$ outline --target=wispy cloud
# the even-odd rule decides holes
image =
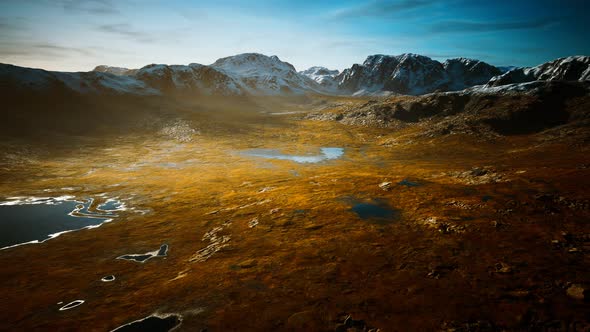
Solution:
[[[41,44],[35,44],[31,45],[31,47],[37,50],[44,50],[48,52],[67,53],[72,53],[80,55],[91,55],[94,53],[93,52],[86,48],[82,48],[68,47],[58,45],[39,43]]]
[[[118,24],[107,24],[99,26],[98,30],[102,32],[113,34],[128,38],[133,39],[137,41],[146,43],[154,41],[153,36],[146,32],[137,30],[130,25],[125,23]]]
[[[431,25],[429,29],[431,33],[439,34],[442,33],[475,33],[499,31],[535,29],[546,28],[558,23],[558,19],[552,18],[554,19],[542,19],[522,21],[500,22],[464,21],[455,20],[449,21],[441,21]]]
[[[0,42],[0,56],[15,56],[24,57],[47,58],[62,58],[72,56],[91,56],[95,53],[86,48],[82,48],[70,47],[52,44],[40,43],[10,42]]]
[[[403,13],[409,11],[428,6],[433,4],[437,1],[431,0],[377,0],[362,5],[345,8],[340,9],[332,13],[331,17],[335,19],[344,18],[367,17],[385,17]]]
[[[81,12],[85,12],[91,14],[104,15],[115,14],[119,12],[116,7],[114,3],[110,0],[58,0],[57,2],[66,10],[70,11]]]

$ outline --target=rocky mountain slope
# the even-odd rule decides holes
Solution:
[[[50,92],[72,92],[84,94],[121,94],[144,95],[155,95],[161,92],[151,87],[146,83],[131,76],[117,75],[107,72],[54,72],[37,69],[26,68],[5,64],[0,64],[0,85],[4,93],[10,94],[13,91]]]
[[[586,81],[590,80],[590,56],[572,56],[570,57],[561,58],[533,67],[515,68],[501,75],[492,78],[487,85],[493,87],[516,83],[525,83],[539,80],[550,81]]]
[[[359,95],[376,94],[384,92],[412,95],[418,95],[438,91],[460,90],[472,86],[485,83],[494,76],[502,73],[499,69],[481,61],[462,58],[447,60],[444,64],[428,57],[414,54],[403,54],[398,56],[376,55],[369,56],[362,65],[356,64],[340,73],[336,78],[340,90],[353,94]]]
[[[233,95],[243,95],[244,91],[239,83],[235,79],[223,72],[212,67],[199,64],[179,65],[174,65],[152,64],[139,69],[132,77],[150,86],[164,94],[179,94],[206,95],[220,95],[224,96]]]
[[[450,83],[447,90],[455,91],[482,84],[486,82],[488,78],[493,77],[501,73],[501,69],[498,68],[481,61],[465,58],[448,59],[442,64],[449,78]]]
[[[590,82],[541,81],[519,84],[514,84],[488,89],[475,88],[454,92],[435,93],[418,96],[396,96],[385,99],[369,101],[361,105],[332,104],[322,105],[322,110],[308,115],[307,119],[338,121],[345,124],[353,125],[395,128],[415,127],[417,136],[433,137],[460,134],[472,135],[486,139],[502,136],[543,133],[553,137],[570,136],[577,144],[590,141],[590,134],[587,129],[590,124]]]

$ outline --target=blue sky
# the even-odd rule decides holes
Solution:
[[[477,58],[495,65],[533,66],[558,57],[580,54],[590,55],[590,44],[585,34],[590,30],[590,0],[502,0],[488,1],[446,0],[385,0],[363,1],[344,0],[310,1],[261,0],[245,1],[227,0],[205,1],[167,0],[1,0],[0,5],[0,62],[62,71],[87,71],[100,64],[137,68],[150,63],[185,64],[193,62],[209,64],[221,57],[247,52],[255,52],[278,56],[301,70],[314,65],[342,69],[363,61],[370,54],[399,54],[409,52],[426,55],[439,60],[456,57]]]

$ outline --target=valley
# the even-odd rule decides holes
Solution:
[[[482,136],[467,132],[430,136],[421,135],[421,125],[390,123],[384,126],[317,118],[316,113],[342,112],[342,104],[354,111],[376,102],[360,98],[309,96],[305,98],[257,98],[254,102],[186,101],[153,101],[135,109],[129,102],[127,113],[153,120],[153,126],[125,120],[116,112],[112,118],[89,124],[92,135],[60,129],[62,133],[3,140],[0,189],[3,197],[113,197],[126,206],[113,221],[96,228],[66,233],[42,243],[0,250],[2,304],[0,330],[110,330],[156,314],[140,324],[163,324],[162,331],[177,326],[178,331],[272,330],[341,331],[346,328],[361,330],[402,331],[416,330],[481,331],[565,328],[587,330],[589,262],[588,144],[582,141],[546,139],[544,130],[529,134]],[[153,255],[143,262],[116,258],[146,253]],[[101,128],[101,121],[117,121],[118,127]],[[84,302],[70,309],[59,309],[76,299]]]

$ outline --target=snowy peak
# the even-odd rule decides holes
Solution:
[[[391,74],[390,73],[391,80],[384,85],[384,88],[389,91],[397,91],[401,93],[412,94],[421,94],[433,91],[439,89],[449,82],[449,80],[441,63],[428,57],[414,54],[403,54],[395,58],[398,62]]]
[[[231,77],[220,71],[208,66],[193,63],[187,66],[183,65],[173,65],[153,64],[140,68],[133,76],[158,90],[169,93],[190,92],[196,94],[204,94],[208,95],[212,94],[223,95],[242,95],[243,91],[235,80]]]
[[[581,81],[590,80],[590,56],[570,56],[545,63],[530,69],[530,73],[538,79],[536,80],[546,80]]]
[[[217,68],[233,73],[243,75],[252,75],[296,71],[294,67],[290,64],[282,61],[276,56],[268,56],[256,53],[246,53],[219,59],[210,66]]]
[[[309,78],[317,83],[326,89],[331,90],[335,90],[339,84],[336,83],[335,76],[339,74],[339,70],[331,70],[324,67],[319,66],[315,66],[305,70],[298,73]]]
[[[355,64],[350,68],[345,70],[335,78],[339,86],[339,88],[354,94],[368,94],[379,93],[384,91],[403,94],[419,94],[431,92],[446,84],[448,80],[445,74],[442,64],[428,57],[410,53],[406,53],[397,56],[381,55],[383,54],[372,55],[366,58],[362,65]]]
[[[250,94],[261,95],[301,94],[313,91],[317,92],[321,90],[321,86],[306,76],[299,74],[291,64],[282,61],[276,56],[268,56],[256,53],[246,53],[219,59],[210,66],[226,74],[236,80],[241,87]]]
[[[517,83],[525,83],[539,80],[548,81],[586,81],[590,80],[590,56],[571,56],[554,60],[534,67],[516,68],[509,71],[501,75],[494,77],[488,82],[487,86],[498,86]]]
[[[312,76],[334,76],[340,73],[339,72],[338,70],[331,70],[325,67],[319,66],[314,66],[309,68],[306,70],[298,72],[309,77]]]
[[[367,57],[362,65],[355,64],[350,69],[346,69],[336,77],[340,89],[355,94],[375,94],[392,93],[416,95],[438,91],[447,91],[460,90],[478,84],[484,84],[492,77],[501,73],[498,68],[478,60],[463,58],[451,59],[441,63],[426,56],[410,53],[405,53],[395,56],[378,54]]]
[[[131,69],[120,67],[116,67],[104,65],[100,65],[95,67],[92,71],[95,72],[110,73],[116,75],[130,75],[134,74],[137,70],[135,69]]]

